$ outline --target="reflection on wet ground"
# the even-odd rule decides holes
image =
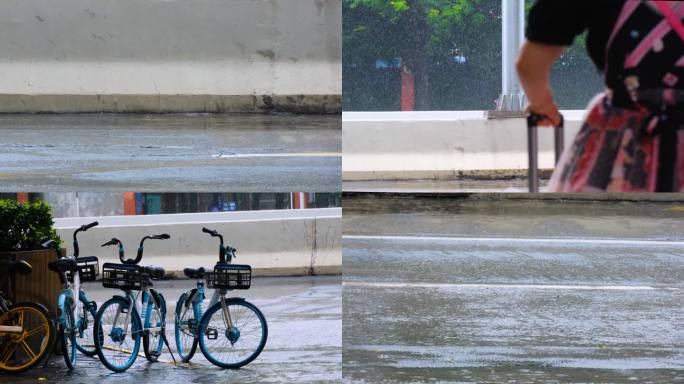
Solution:
[[[265,349],[257,359],[240,370],[222,370],[210,364],[198,350],[190,364],[173,365],[171,357],[165,349],[158,363],[149,363],[141,355],[127,372],[118,374],[109,371],[97,359],[78,355],[77,369],[69,373],[61,356],[54,356],[45,368],[36,368],[20,375],[0,375],[0,382],[7,383],[111,383],[131,382],[144,383],[207,383],[228,382],[251,383],[290,382],[339,382],[341,378],[341,294],[340,277],[301,277],[297,278],[256,278],[250,290],[235,292],[235,296],[243,297],[259,307],[266,317],[269,335]],[[182,292],[195,285],[193,281],[185,280],[155,282],[155,287],[166,296],[168,308],[167,325],[167,335],[175,353],[173,319],[176,301]],[[84,287],[89,296],[100,305],[119,290],[103,289],[99,283],[88,283]]]
[[[339,116],[277,115],[8,115],[0,118],[0,134],[3,138],[3,145],[0,149],[0,179],[3,191],[63,191],[67,190],[108,191],[146,190],[167,192],[171,184],[178,190],[207,192],[224,190],[263,192],[302,191],[339,191],[341,187],[341,120]]]
[[[597,382],[674,382],[684,379],[684,262],[684,232],[681,228],[681,212],[678,203],[613,204],[526,202],[432,199],[395,198],[384,202],[379,199],[359,199],[361,204],[345,199],[344,238],[343,338],[344,376],[347,382],[548,382],[578,383]]]

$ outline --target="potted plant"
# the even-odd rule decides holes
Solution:
[[[48,239],[54,240],[60,249],[62,242],[53,226],[53,220],[50,207],[44,202],[21,203],[11,200],[0,200],[0,259],[25,260],[32,266],[32,273],[28,275],[18,275],[6,282],[0,282],[6,291],[10,292],[14,301],[31,301],[43,304],[53,311],[55,310],[55,300],[61,288],[58,275],[47,268],[48,262],[57,259],[55,248],[46,249],[41,245]]]

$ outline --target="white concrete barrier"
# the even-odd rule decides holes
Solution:
[[[194,111],[254,110],[293,106],[329,111],[340,108],[341,80],[341,0],[7,0],[0,3],[0,71],[3,75],[0,85],[0,112],[73,111],[77,112],[98,111]]]
[[[509,119],[486,119],[484,111],[456,111],[452,112],[431,111],[427,112],[343,112],[343,158],[342,167],[344,180],[413,179],[453,178],[466,175],[509,174],[521,174],[527,170],[526,122],[523,118]],[[540,129],[539,137],[540,159],[540,168],[553,168],[553,130]],[[584,111],[563,111],[566,119],[565,136],[566,146],[571,144],[579,128]]]
[[[119,262],[116,247],[101,248],[101,244],[115,237],[121,240],[125,246],[127,258],[135,258],[139,242],[143,236],[167,233],[172,237],[167,240],[146,240],[142,265],[159,265],[181,277],[184,267],[212,267],[218,260],[218,240],[200,231],[202,227],[216,230],[224,236],[225,242],[238,249],[236,263],[252,265],[256,275],[283,275],[340,274],[342,270],[341,245],[341,208],[320,209],[182,214],[135,216],[120,216],[55,219],[55,225],[70,255],[72,251],[72,232],[81,225],[97,220],[101,224],[79,235],[79,245],[82,256],[97,255],[101,264],[105,262]]]

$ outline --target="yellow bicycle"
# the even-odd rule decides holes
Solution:
[[[18,373],[27,370],[41,362],[48,355],[54,345],[55,335],[53,322],[50,320],[47,308],[37,303],[20,303],[12,304],[0,290],[0,371]],[[13,261],[1,260],[0,265],[0,281],[6,281],[12,273],[29,274],[33,268],[24,260]]]

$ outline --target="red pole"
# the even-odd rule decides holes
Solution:
[[[415,103],[415,75],[411,73],[409,69],[402,65],[401,72],[401,111],[413,111]]]

